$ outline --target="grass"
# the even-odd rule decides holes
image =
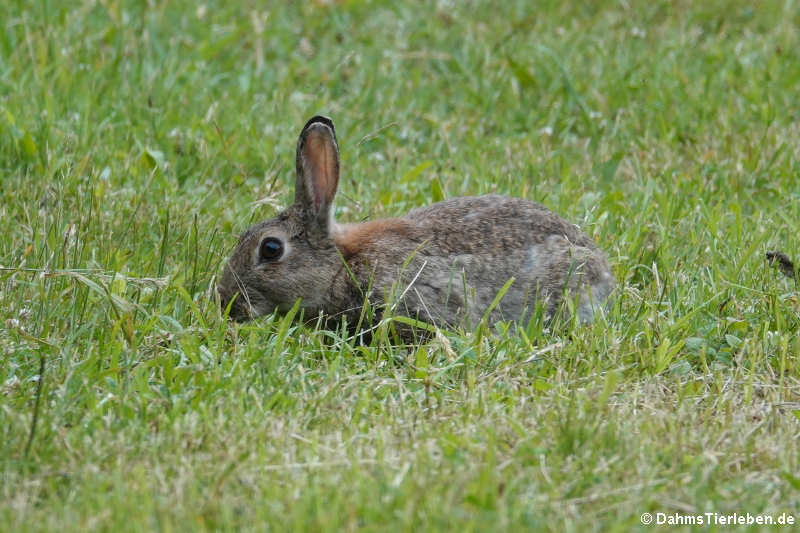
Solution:
[[[800,227],[800,54],[800,7],[782,1],[526,2],[161,2],[13,0],[0,6],[0,416],[0,528],[6,531],[231,530],[438,530],[647,531],[641,513],[796,513],[800,502],[800,363],[798,288],[763,261],[769,249],[796,254]],[[445,331],[422,346],[392,346],[379,335],[367,346],[281,315],[237,326],[224,322],[212,296],[215,278],[243,229],[292,199],[294,141],[305,119],[321,111],[336,120],[344,169],[337,212],[341,221],[393,215],[444,197],[497,191],[541,202],[583,227],[608,253],[620,283],[619,301],[607,318],[589,326],[549,330],[536,322],[516,333],[503,323],[477,332]]]

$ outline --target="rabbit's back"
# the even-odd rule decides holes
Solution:
[[[421,228],[444,250],[457,251],[473,250],[480,253],[494,251],[501,253],[527,245],[543,243],[550,235],[564,235],[574,244],[594,249],[597,245],[575,225],[568,222],[540,204],[519,198],[491,194],[481,196],[452,198],[432,205],[411,210],[402,218]]]
[[[376,296],[386,295],[392,289],[397,311],[440,324],[472,326],[477,323],[507,281],[513,277],[514,281],[493,313],[491,319],[524,320],[530,314],[537,301],[541,301],[550,315],[555,312],[565,292],[578,298],[577,312],[581,321],[588,322],[614,287],[615,281],[607,260],[591,239],[577,228],[541,205],[521,199],[495,195],[455,198],[414,210],[391,222],[375,221],[376,231],[367,233],[373,240],[364,243],[363,257],[370,258],[368,267]]]

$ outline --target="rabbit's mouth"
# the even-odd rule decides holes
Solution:
[[[217,290],[221,310],[224,315],[227,311],[227,317],[237,322],[242,322],[252,318],[248,312],[247,306],[241,304],[242,296],[240,292],[236,291],[231,294],[222,285],[218,285]]]
[[[241,293],[236,292],[234,296],[232,304],[229,312],[228,317],[234,321],[240,323],[248,321],[258,316],[253,311],[252,306],[242,302]],[[226,304],[223,308],[223,314],[228,306]]]
[[[224,298],[220,290],[220,303],[223,314],[229,309],[228,317],[236,322],[245,322],[270,313],[275,310],[275,306],[263,298],[238,291],[234,292],[232,296],[228,298]]]

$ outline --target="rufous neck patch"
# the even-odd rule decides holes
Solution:
[[[369,245],[380,240],[386,239],[391,233],[400,236],[408,235],[410,228],[409,222],[396,218],[391,218],[351,224],[341,224],[336,226],[333,233],[335,243],[345,257],[349,257],[361,253]]]

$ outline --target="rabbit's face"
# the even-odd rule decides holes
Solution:
[[[316,115],[304,127],[297,141],[296,164],[297,178],[294,204],[275,218],[255,225],[244,232],[218,283],[218,291],[223,309],[231,305],[230,317],[239,321],[270,313],[276,310],[289,310],[299,298],[303,308],[315,313],[324,309],[334,277],[343,267],[341,256],[332,238],[333,220],[333,202],[339,178],[339,152],[332,120]]]
[[[224,270],[217,287],[223,311],[231,302],[230,317],[237,321],[243,321],[277,311],[288,311],[299,298],[303,308],[316,312],[323,307],[326,294],[324,288],[330,284],[331,273],[337,264],[341,266],[341,259],[332,239],[325,234],[319,235],[309,234],[296,208],[292,207],[277,217],[252,226],[243,233],[236,248]]]

